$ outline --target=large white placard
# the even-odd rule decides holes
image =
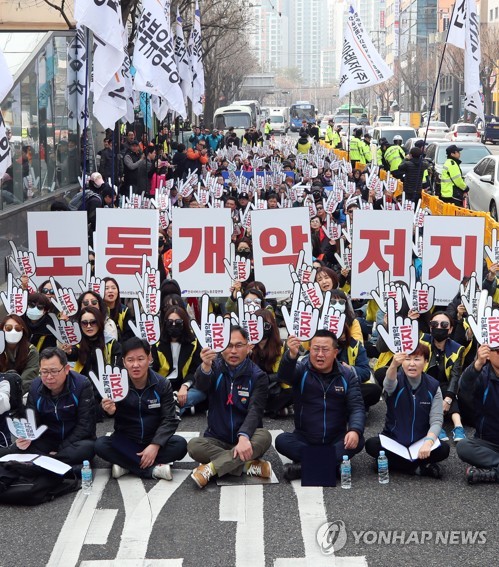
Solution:
[[[273,210],[260,210],[251,212],[255,280],[264,282],[268,297],[279,297],[291,295],[293,285],[289,268],[290,264],[296,265],[300,251],[304,249],[304,263],[312,264],[312,257],[309,214],[308,207]]]
[[[485,218],[475,217],[427,216],[424,223],[423,248],[423,260],[422,281],[435,287],[435,305],[448,305],[458,292],[460,282],[464,276],[470,276],[474,272],[481,275],[483,267],[484,227]]]
[[[378,271],[389,271],[391,280],[400,280],[409,283],[409,269],[412,263],[412,247],[413,213],[409,211],[389,211],[355,210],[353,218],[352,260],[351,280],[352,284],[351,293],[352,298],[369,298],[371,291],[378,286]]]
[[[159,214],[158,210],[126,209],[97,209],[96,230],[94,237],[95,261],[95,275],[100,278],[112,277],[118,281],[121,297],[135,297],[141,288],[135,274],[142,273],[143,257],[145,255],[150,266],[156,268],[158,263],[158,238]]]
[[[199,297],[206,293],[211,296],[228,296],[232,281],[225,268],[224,260],[230,257],[230,245],[233,228],[230,209],[186,209],[174,208],[173,213],[173,230],[172,234],[173,254],[172,264],[173,276],[178,282],[183,296]]]
[[[85,277],[85,267],[88,261],[88,240],[87,213],[83,211],[61,212],[47,211],[49,212],[28,212],[28,235],[29,249],[34,255],[36,263],[36,272],[32,279],[37,286],[52,276],[62,287],[67,288],[79,289],[78,281]]]

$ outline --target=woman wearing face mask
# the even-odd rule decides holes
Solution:
[[[47,325],[53,326],[53,322],[49,316],[52,306],[51,301],[42,293],[34,293],[28,295],[28,304],[26,312],[22,317],[30,333],[30,342],[40,353],[44,348],[55,347],[57,343],[55,336],[48,330]]]
[[[462,373],[462,365],[465,348],[449,338],[453,331],[453,320],[447,312],[437,312],[432,317],[429,324],[431,333],[422,334],[420,341],[429,347],[429,360],[425,367],[425,373],[438,380],[443,396],[444,421],[451,421],[453,425],[452,436],[455,443],[467,437],[462,425],[457,393],[459,379]],[[439,435],[440,440],[447,441],[449,438],[443,426]]]
[[[100,310],[105,319],[104,333],[107,342],[112,339],[118,340],[118,331],[115,322],[110,318],[107,306],[102,297],[97,293],[93,291],[87,291],[79,296],[77,301],[78,307],[78,312],[75,317],[78,321],[80,311],[85,307],[93,307]]]
[[[206,394],[192,387],[194,380],[194,372],[201,363],[200,354],[201,348],[191,329],[189,316],[183,307],[172,306],[165,313],[160,340],[150,348],[153,361],[152,368],[156,372],[170,380],[173,390],[177,392],[177,399],[181,415],[187,409],[191,408],[191,413],[194,413],[194,406],[206,399]]]
[[[119,286],[116,280],[110,277],[102,278],[105,283],[104,301],[109,309],[109,316],[115,323],[117,327],[119,339],[121,343],[134,336],[134,334],[128,323],[132,318],[130,309],[121,302]]]
[[[288,385],[277,381],[277,374],[284,348],[274,316],[268,309],[258,309],[254,314],[258,316],[262,316],[264,323],[264,332],[262,340],[258,343],[254,345],[250,355],[252,361],[261,369],[266,372],[269,378],[269,394],[265,410],[269,413],[271,417],[277,417],[291,414],[290,407],[293,401],[293,389]]]
[[[21,376],[23,385],[23,395],[28,392],[32,382],[38,375],[39,367],[39,354],[34,345],[30,345],[28,328],[22,318],[16,315],[7,315],[0,323],[0,331],[4,331],[5,341],[5,349],[0,355],[0,373],[9,371],[13,371]]]
[[[348,325],[350,334],[353,339],[359,341],[363,346],[363,333],[359,321],[357,320],[349,298],[342,290],[338,289],[331,290],[330,306],[341,313],[345,313],[345,325]]]

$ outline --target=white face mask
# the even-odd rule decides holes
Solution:
[[[17,331],[13,329],[12,331],[5,332],[5,341],[9,344],[15,344],[19,343],[22,338],[23,334],[23,332],[21,331]]]
[[[337,303],[331,306],[333,307],[333,308],[341,313],[344,313],[346,308],[346,304],[341,304]]]
[[[34,308],[28,308],[26,312],[27,317],[31,320],[36,321],[37,321],[43,317],[44,311],[36,307],[32,307]]]

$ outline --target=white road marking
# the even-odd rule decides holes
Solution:
[[[96,509],[94,513],[92,521],[86,535],[84,542],[85,545],[106,545],[114,522],[118,512],[116,509]]]
[[[183,563],[183,559],[155,559],[133,560],[135,559],[127,560],[122,559],[118,560],[99,560],[85,561],[81,562],[80,567],[182,567]]]

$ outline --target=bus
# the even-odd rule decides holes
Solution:
[[[231,106],[236,106],[240,107],[244,106],[246,107],[250,107],[252,112],[252,126],[259,128],[261,124],[262,118],[262,113],[261,109],[260,104],[257,100],[241,100],[237,101],[231,102]]]
[[[336,110],[336,114],[341,115],[349,114],[356,117],[356,118],[360,118],[367,115],[367,109],[359,105],[352,104],[351,106],[347,103],[341,106]],[[349,113],[349,107],[351,112]]]
[[[302,120],[307,120],[308,124],[314,124],[316,120],[315,109],[314,105],[307,101],[298,101],[290,106],[290,128],[292,132],[299,131],[302,126]]]
[[[246,129],[250,128],[253,124],[252,119],[252,109],[247,106],[239,106],[231,105],[229,106],[221,107],[216,110],[213,117],[214,128],[220,131],[226,131],[230,126],[234,127],[236,133],[239,138],[244,135]]]

